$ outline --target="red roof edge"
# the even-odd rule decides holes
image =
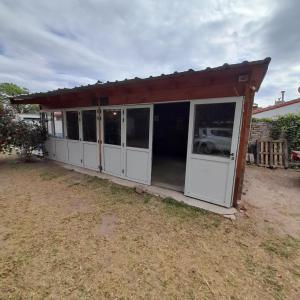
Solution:
[[[253,115],[256,114],[267,111],[275,109],[282,107],[291,105],[296,103],[300,103],[300,98],[296,98],[298,99],[291,100],[283,103],[281,103],[274,105],[263,108],[257,109],[253,111]]]

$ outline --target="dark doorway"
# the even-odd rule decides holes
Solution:
[[[187,149],[188,131],[190,102],[182,102],[180,103],[158,104],[154,105],[153,151],[152,178],[152,184],[155,185],[172,189],[179,191],[183,191],[184,187]]]

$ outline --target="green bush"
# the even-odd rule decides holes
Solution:
[[[290,114],[283,116],[278,117],[275,119],[257,119],[253,118],[252,122],[266,122],[271,124],[270,132],[271,138],[275,139],[284,138],[287,140],[289,154],[291,150],[300,150],[300,113],[297,114]]]
[[[38,150],[41,146],[43,149],[43,145],[47,138],[47,133],[45,127],[38,123],[28,123],[21,121],[15,120],[14,112],[10,107],[6,106],[0,106],[0,153],[11,153],[13,149],[17,149],[23,160],[28,161],[31,159],[32,153],[34,150]]]

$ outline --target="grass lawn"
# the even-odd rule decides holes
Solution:
[[[300,299],[300,240],[276,232],[268,222],[259,222],[250,217],[238,217],[237,221],[232,221],[216,215],[179,204],[170,199],[162,199],[146,194],[138,194],[132,189],[125,188],[101,179],[66,170],[50,162],[18,163],[14,156],[0,156],[0,299],[197,299]]]

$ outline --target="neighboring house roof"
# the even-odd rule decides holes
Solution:
[[[254,110],[253,113],[253,115],[267,111],[268,111],[280,108],[281,107],[288,106],[293,104],[300,103],[300,98],[298,98],[293,100],[292,100],[281,103],[274,105],[263,108],[259,108]]]

